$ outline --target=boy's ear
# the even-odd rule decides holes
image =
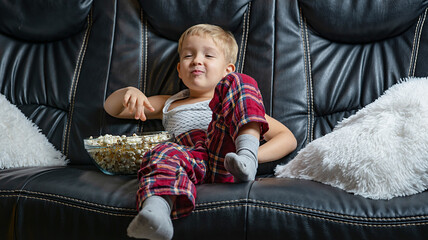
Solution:
[[[231,63],[229,64],[228,65],[226,69],[226,72],[229,73],[236,71],[235,70],[235,65]]]
[[[178,62],[177,67],[178,75],[181,79],[180,72],[180,62]]]

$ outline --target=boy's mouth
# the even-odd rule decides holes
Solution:
[[[195,69],[190,72],[195,75],[200,75],[204,73],[204,71],[203,70]]]

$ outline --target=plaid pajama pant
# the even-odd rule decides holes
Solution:
[[[261,137],[268,129],[268,125],[264,116],[265,112],[261,95],[255,80],[247,75],[236,73],[231,73],[221,80],[216,87],[214,96],[209,105],[213,112],[212,119],[207,131],[196,129],[182,134],[176,137],[176,141],[160,144],[143,156],[143,160],[138,175],[140,187],[137,193],[137,199],[138,209],[141,209],[143,201],[148,197],[155,195],[168,195],[177,197],[170,216],[174,219],[188,215],[195,208],[196,189],[195,185],[206,183],[221,183],[234,182],[234,177],[224,168],[224,158],[227,153],[236,151],[234,141],[237,136],[240,128],[250,122],[259,122]]]

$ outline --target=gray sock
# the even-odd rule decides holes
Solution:
[[[167,240],[172,239],[173,235],[173,227],[172,222],[170,216],[171,212],[171,208],[172,202],[169,197],[151,196],[144,201],[142,208],[136,217],[132,221],[129,225],[127,231],[129,237],[140,238],[144,238],[154,240]]]
[[[225,157],[225,168],[236,178],[240,181],[250,181],[254,180],[257,172],[258,162],[257,156],[259,145],[259,139],[252,135],[248,134],[242,134],[236,138],[235,143],[236,149],[236,153],[227,153]]]

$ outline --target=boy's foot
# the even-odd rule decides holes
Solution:
[[[171,211],[170,203],[162,197],[158,196],[152,196],[144,200],[143,207],[138,214],[131,222],[128,227],[127,232],[129,237],[150,239],[153,240],[168,240],[172,239],[173,235],[173,227],[172,222],[170,217]]]
[[[248,134],[244,134],[237,137],[235,141],[236,149],[236,153],[227,153],[225,157],[225,167],[234,177],[240,181],[250,181],[254,180],[257,172],[258,164],[257,156],[259,144],[259,139],[254,136]]]
[[[235,153],[228,153],[225,157],[225,167],[234,177],[240,181],[250,181],[255,180],[256,173],[257,171],[257,167],[254,162],[256,161],[250,159],[245,156],[240,156]]]

